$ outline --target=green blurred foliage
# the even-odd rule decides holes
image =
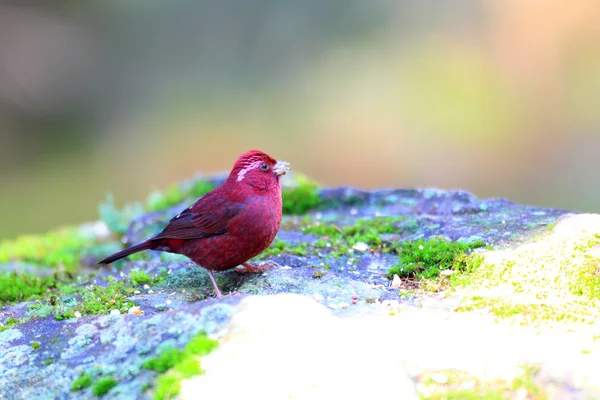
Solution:
[[[568,2],[509,2],[505,1],[395,2],[345,0],[273,3],[266,1],[195,2],[176,0],[168,3],[103,1],[99,2],[0,5],[0,12],[9,12],[0,52],[4,67],[0,69],[0,177],[3,189],[1,239],[94,219],[98,202],[110,191],[120,200],[118,205],[108,201],[101,213],[114,232],[124,232],[124,226],[140,209],[121,209],[146,195],[198,172],[227,172],[238,155],[251,148],[262,149],[327,186],[463,188],[485,197],[507,197],[521,203],[597,212],[600,196],[593,184],[600,144],[599,100],[600,36],[597,19],[600,3],[587,0]],[[164,192],[152,194],[145,205],[147,210],[161,210],[186,200],[188,188],[172,186]],[[206,191],[199,187],[193,198]]]
[[[284,187],[282,191],[282,210],[284,214],[288,214],[299,215],[304,214],[310,210],[317,208],[321,203],[320,189],[317,183],[300,174],[296,174],[296,185],[293,187]]]
[[[79,227],[69,227],[49,232],[43,235],[31,235],[21,236],[13,240],[7,240],[0,242],[0,263],[5,263],[11,261],[21,261],[51,267],[60,267],[69,270],[74,270],[79,266],[81,257],[93,248],[97,242],[93,233]]]

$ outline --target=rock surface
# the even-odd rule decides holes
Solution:
[[[263,399],[366,399],[418,399],[419,377],[427,371],[437,371],[433,378],[443,383],[448,377],[447,370],[464,371],[483,380],[512,379],[522,374],[523,363],[540,366],[535,382],[547,388],[554,398],[581,398],[600,397],[599,350],[592,339],[597,331],[539,330],[496,321],[486,312],[455,313],[460,301],[452,296],[430,295],[403,296],[386,275],[388,267],[397,263],[397,254],[367,251],[363,244],[340,256],[314,250],[305,255],[291,254],[285,250],[302,243],[315,243],[319,238],[301,230],[302,217],[285,217],[278,238],[288,246],[279,254],[267,258],[278,265],[261,274],[241,274],[232,270],[217,276],[223,290],[237,293],[220,300],[214,299],[207,273],[177,256],[162,262],[159,252],[151,252],[150,260],[126,262],[123,267],[100,270],[95,279],[101,284],[110,275],[120,279],[134,267],[153,273],[166,266],[169,276],[161,283],[132,296],[132,300],[144,310],[144,315],[99,315],[57,322],[52,316],[34,319],[0,333],[0,399],[92,398],[90,388],[73,393],[71,383],[83,372],[111,376],[119,383],[106,394],[110,399],[150,398],[157,373],[142,368],[143,361],[168,346],[182,347],[200,330],[220,340],[220,347],[200,360],[206,373],[182,382],[181,398],[238,399],[252,393]],[[502,199],[480,200],[464,191],[416,190],[389,190],[368,192],[342,187],[321,192],[329,207],[310,213],[312,221],[343,226],[360,219],[382,216],[407,216],[396,233],[382,236],[385,241],[410,241],[437,236],[463,242],[484,241],[486,245],[506,250],[545,234],[548,226],[570,217],[566,211],[518,205]],[[136,243],[173,212],[169,210],[133,221],[126,240]],[[26,303],[2,308],[1,322],[27,315]],[[38,349],[31,346],[33,341],[41,343]]]

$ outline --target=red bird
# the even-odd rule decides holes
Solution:
[[[288,162],[276,160],[263,152],[256,150],[251,150],[239,157],[225,182],[219,187],[208,193],[172,219],[162,232],[144,242],[114,254],[99,262],[103,264],[108,264],[132,254],[149,249],[185,255],[198,265],[206,269],[214,287],[217,297],[222,297],[212,271],[224,271],[243,264],[245,272],[256,272],[266,269],[245,263],[260,253],[272,243],[279,229],[282,216],[282,193],[279,178],[290,170]]]

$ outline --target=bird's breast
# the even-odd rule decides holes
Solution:
[[[271,196],[265,196],[263,197],[254,197],[245,204],[244,209],[236,219],[232,220],[228,230],[231,235],[246,239],[250,242],[257,242],[262,243],[267,242],[266,247],[270,244],[275,237],[279,228],[282,216],[281,205],[281,201]]]

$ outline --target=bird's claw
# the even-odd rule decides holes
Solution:
[[[268,261],[266,262],[262,262],[257,265],[253,265],[249,263],[244,263],[234,269],[238,272],[243,273],[254,273],[263,272],[273,268],[280,265],[272,261]]]

